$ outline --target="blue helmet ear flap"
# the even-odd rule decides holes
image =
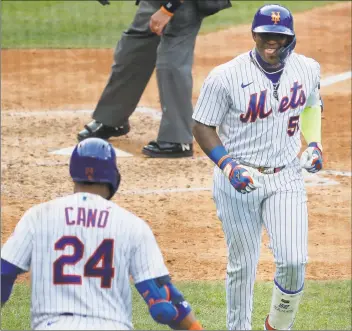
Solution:
[[[114,186],[110,184],[110,190],[111,196],[108,197],[109,201],[112,198],[117,191],[119,187],[121,180],[121,175],[117,169],[116,182],[115,186]]]
[[[293,36],[292,41],[286,46],[281,48],[280,50],[280,54],[279,54],[281,62],[284,62],[289,55],[291,54],[294,49],[296,45],[296,36]]]

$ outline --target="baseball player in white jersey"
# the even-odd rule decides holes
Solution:
[[[214,174],[213,194],[218,216],[222,223],[228,250],[227,281],[227,329],[251,329],[251,321],[253,290],[260,248],[262,226],[266,226],[276,266],[272,299],[270,311],[265,320],[265,329],[290,329],[294,321],[302,294],[307,260],[307,199],[301,167],[312,173],[322,169],[321,122],[322,105],[319,93],[320,67],[316,61],[293,52],[296,42],[292,16],[289,10],[279,5],[264,5],[255,14],[252,26],[252,35],[256,45],[254,49],[214,69],[204,83],[193,117],[196,122],[193,131],[195,138],[203,150],[215,163]],[[301,146],[300,131],[309,145],[299,160],[298,156]]]
[[[117,191],[120,181],[120,175],[117,168],[115,151],[109,143],[99,138],[89,138],[78,144],[73,151],[70,162],[70,172],[74,185],[74,194],[34,206],[25,213],[1,251],[1,304],[3,305],[9,298],[13,284],[18,274],[31,270],[32,299],[31,299],[32,329],[78,330],[87,329],[132,330],[132,303],[129,277],[132,276],[135,286],[148,305],[150,314],[156,322],[175,328],[198,330],[202,329],[200,324],[195,318],[190,306],[171,282],[168,271],[152,231],[144,221],[109,200]]]

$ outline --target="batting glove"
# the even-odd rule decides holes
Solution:
[[[303,152],[300,159],[300,163],[301,167],[305,169],[310,173],[315,173],[321,170],[322,168],[323,163],[322,150],[322,145],[319,143],[313,142],[309,144],[307,149]]]
[[[243,194],[247,194],[263,186],[256,180],[255,175],[259,176],[260,174],[256,169],[238,164],[238,163],[233,160],[226,164],[223,170],[224,174],[228,177],[232,186],[239,192]]]

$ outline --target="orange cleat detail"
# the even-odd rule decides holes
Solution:
[[[265,330],[277,330],[272,327],[270,325],[268,321],[269,317],[269,315],[268,315],[265,321]]]
[[[199,321],[195,321],[195,323],[194,321],[188,330],[203,330],[203,329]]]

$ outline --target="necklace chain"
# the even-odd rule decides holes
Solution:
[[[257,65],[262,71],[263,72],[267,74],[274,74],[279,73],[279,72],[284,70],[284,67],[280,69],[277,71],[273,72],[269,72],[267,71],[263,68],[262,67],[254,56],[253,58]]]
[[[269,73],[271,72],[268,72],[264,69],[262,67],[257,60],[255,55],[250,57],[252,58],[252,60],[263,74],[275,74],[279,73],[279,72],[284,70],[284,67],[275,72]],[[274,83],[270,80],[273,86],[273,95],[276,100],[280,100],[278,98],[278,90],[282,76],[282,73],[281,76],[279,78],[278,82]]]

